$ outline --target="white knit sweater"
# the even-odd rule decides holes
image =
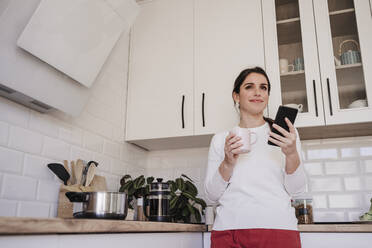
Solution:
[[[299,138],[297,140],[297,150],[301,159],[301,164],[293,174],[286,174],[285,169],[285,156],[279,147],[273,146],[267,144],[270,128],[266,122],[264,125],[254,128],[249,129],[257,135],[257,141],[252,145],[250,153],[240,154],[232,175],[229,182],[224,181],[218,170],[218,168],[224,158],[224,145],[228,132],[219,133],[214,136],[211,142],[208,159],[208,165],[205,182],[205,189],[207,198],[212,201],[218,203],[216,218],[213,226],[213,230],[224,230],[260,228],[297,230],[297,222],[294,209],[291,205],[291,196],[299,195],[305,191],[306,187],[306,179],[305,172],[303,167],[301,146]]]

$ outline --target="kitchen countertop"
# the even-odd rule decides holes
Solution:
[[[34,218],[12,217],[0,217],[0,235],[40,234],[68,234],[97,233],[114,233],[147,232],[203,232],[207,231],[207,226],[202,224],[186,224],[174,223],[139,221],[112,220],[96,219],[73,219],[51,218]]]
[[[303,233],[308,232],[329,233],[334,233],[338,232],[347,233],[372,233],[372,223],[370,224],[360,224],[354,223],[342,224],[335,223],[331,224],[302,224],[298,225],[298,230]],[[212,231],[212,226],[208,224],[208,231]]]

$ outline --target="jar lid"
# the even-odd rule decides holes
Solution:
[[[150,192],[159,191],[170,191],[170,188],[168,183],[164,182],[161,182],[164,180],[161,178],[156,178],[157,182],[155,182],[151,183],[150,188]]]

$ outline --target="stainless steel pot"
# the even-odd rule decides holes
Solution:
[[[125,192],[66,192],[66,195],[70,201],[75,203],[80,202],[82,203],[82,211],[74,212],[73,215],[76,218],[91,218],[114,219],[125,219],[128,210],[127,195]]]

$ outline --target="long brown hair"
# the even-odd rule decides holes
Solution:
[[[270,81],[264,69],[260,68],[262,67],[257,67],[249,68],[248,68],[240,72],[234,83],[233,93],[239,94],[240,92],[240,88],[242,84],[248,75],[252,73],[257,73],[263,75],[266,79],[268,83],[268,94],[270,95],[271,86]],[[271,129],[272,129],[272,125],[274,121],[271,118],[265,117],[262,118],[269,124],[270,128]],[[236,103],[233,97],[234,105],[235,107],[236,105]]]

